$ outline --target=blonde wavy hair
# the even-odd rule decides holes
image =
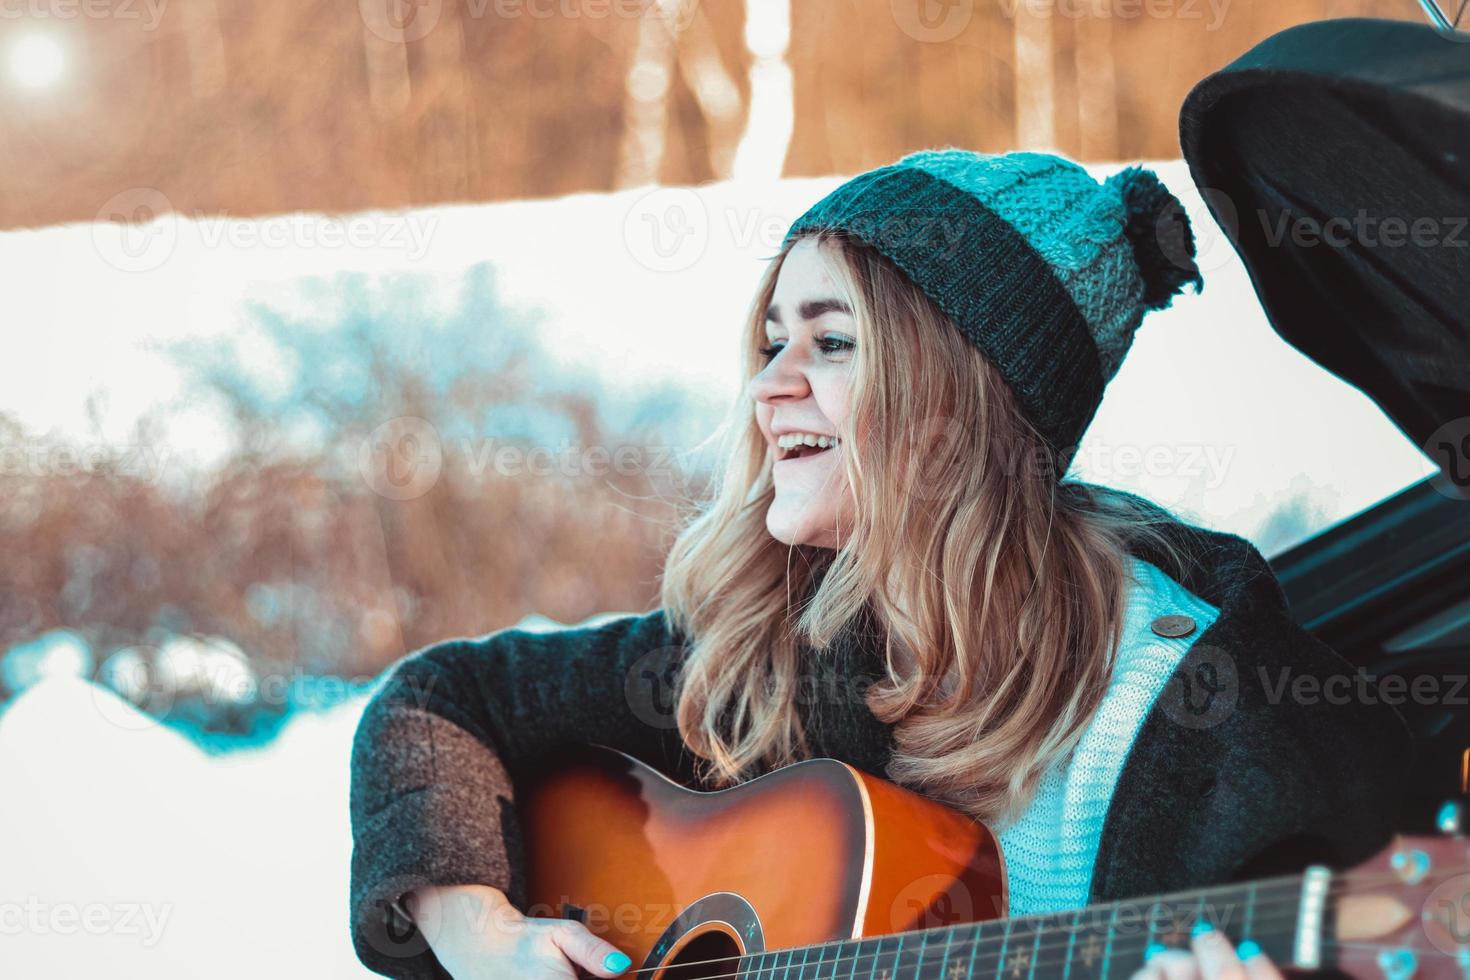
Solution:
[[[671,624],[689,644],[679,679],[677,718],[680,733],[713,785],[726,785],[808,756],[797,696],[823,650],[856,625],[883,650],[886,673],[865,695],[871,713],[895,727],[887,777],[984,820],[1008,819],[1027,805],[1044,770],[1074,747],[1099,704],[1110,679],[1125,603],[1126,554],[1140,538],[1151,538],[1169,573],[1180,578],[1186,561],[1157,530],[1171,516],[1155,504],[1094,485],[1056,480],[1053,454],[1022,414],[1009,388],[992,365],[934,304],[880,254],[839,232],[815,234],[835,284],[854,311],[857,338],[850,417],[838,431],[855,517],[837,550],[784,545],[769,534],[764,521],[774,495],[771,460],[747,385],[724,426],[728,447],[713,497],[678,534],[665,567],[660,596]],[[746,379],[761,371],[765,315],[788,247],[770,261],[748,312],[743,354]]]

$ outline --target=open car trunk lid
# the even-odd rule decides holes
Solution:
[[[1470,35],[1447,36],[1426,24],[1355,18],[1308,23],[1276,34],[1195,86],[1181,109],[1182,152],[1210,210],[1241,255],[1271,324],[1288,343],[1369,395],[1470,497],[1470,42]]]

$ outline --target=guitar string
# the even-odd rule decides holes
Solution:
[[[1183,899],[1196,906],[1211,893],[1230,891],[1245,893],[1249,888],[1249,883],[1232,883],[1198,890],[1167,893],[1152,897],[1086,906],[1078,909],[1011,918],[1010,922],[1039,924],[1049,920],[1072,918],[1072,924],[1063,929],[1060,921],[1047,928],[1048,932],[1061,936],[1096,928],[1096,919],[1109,919],[1108,910],[1130,905],[1182,904]],[[1290,875],[1275,879],[1263,879],[1257,882],[1250,901],[1253,919],[1257,910],[1284,901],[1299,902],[1302,880],[1300,875]],[[1007,921],[1002,918],[975,922],[916,929],[867,937],[861,940],[841,939],[800,947],[813,949],[844,943],[895,939],[900,936],[916,937],[947,928],[985,927]],[[1341,895],[1345,890],[1342,885],[1381,880],[1401,881],[1396,873],[1357,872],[1349,879],[1348,875],[1339,875],[1329,885],[1329,895]],[[1470,870],[1469,866],[1464,869],[1452,868],[1425,875],[1421,881],[1448,877]],[[1093,924],[1084,924],[1078,914],[1092,912]],[[1270,890],[1288,889],[1288,894],[1270,895]],[[980,937],[982,942],[995,937]]]
[[[897,978],[900,970],[907,971],[934,968],[944,973],[965,962],[965,978],[975,977],[977,970],[999,979],[1009,973],[1017,980],[1033,980],[1038,970],[1045,975],[1078,960],[1072,957],[1026,959],[1008,968],[1003,961],[988,965],[976,951],[965,961],[966,944],[956,944],[961,957],[953,960],[903,963],[903,951],[891,951],[840,957],[829,961],[807,959],[800,962],[774,963],[768,966],[753,967],[743,972],[715,974],[700,980],[771,980],[788,976],[791,970],[805,971],[809,968],[833,968],[833,977],[837,968],[851,963],[848,978],[860,976],[859,971],[865,971],[870,978],[879,966],[886,963],[891,977]],[[1139,964],[1127,970],[1130,975],[1141,967],[1149,943],[1139,944],[1134,936],[1115,940],[1105,957],[1099,956],[1094,962],[1106,960],[1111,964],[1138,960]],[[1323,937],[1320,946],[1331,951],[1347,949],[1369,952],[1404,948],[1401,944],[1356,942],[1348,943]],[[1449,958],[1453,955],[1437,948],[1421,948],[1415,950],[1416,956]],[[1088,971],[1094,969],[1090,963],[1085,966]],[[869,960],[866,964],[857,961]]]
[[[886,951],[839,957],[829,961],[805,959],[801,962],[774,963],[767,966],[737,967],[737,972],[713,974],[697,980],[785,980],[796,970],[798,979],[810,968],[834,968],[830,980],[837,980],[835,969],[850,962],[870,958],[871,962],[865,966],[854,962],[848,972],[848,978],[859,977],[858,970],[865,969],[870,980],[881,961],[892,961],[886,968],[890,980],[903,980],[912,968],[914,980],[922,980],[918,971],[937,965],[945,973],[950,969],[946,963],[900,962],[905,951]],[[1029,962],[1007,970],[999,962],[992,968],[982,968],[982,972],[998,979],[1009,973],[1019,980],[1023,971],[1028,980],[1033,980],[1037,970],[1047,970],[1067,963],[1071,958]],[[1404,949],[1403,944],[1345,941],[1322,937],[1321,948],[1333,951],[1345,949],[1369,953]],[[1135,940],[1130,937],[1115,941],[1106,958],[1110,962],[1140,956],[1148,947],[1135,948],[1131,945]],[[684,969],[696,966],[727,963],[729,958],[676,964],[632,971],[619,976],[630,976],[673,968]],[[1458,955],[1433,947],[1418,947],[1411,949],[1417,959],[1458,959]],[[974,980],[979,962],[975,953],[965,968],[964,980]]]
[[[1103,931],[1098,927],[1116,916],[1103,913],[1127,905],[1151,907],[1161,904],[1181,906],[1187,903],[1208,909],[1207,896],[1212,893],[1237,892],[1243,895],[1235,904],[1245,903],[1249,883],[1232,883],[1198,890],[1169,893],[1138,900],[1088,906],[1078,909],[1013,918],[1012,923],[1034,923],[1018,930],[1032,937],[1038,928],[1059,941],[1034,946],[1032,952],[1053,951],[1071,943],[1077,934],[1089,931]],[[1283,919],[1280,906],[1291,902],[1294,907],[1285,910],[1287,920],[1297,915],[1302,883],[1300,874],[1258,881],[1249,899],[1253,925],[1269,922],[1279,925]],[[809,952],[846,944],[897,940],[901,936],[916,937],[949,929],[956,930],[993,925],[1007,920],[994,919],[978,923],[972,922],[853,939],[849,938],[796,947]],[[1380,880],[1403,881],[1395,872],[1349,872],[1333,876],[1328,887],[1329,897],[1340,896],[1348,890],[1345,886]],[[1004,935],[952,938],[944,943],[922,947],[927,950],[959,945],[983,947],[987,944],[1004,945],[1019,933],[1013,928]],[[1423,876],[1419,885],[1470,871],[1468,867],[1442,869]],[[840,956],[823,965],[834,965],[846,959],[890,954],[886,953],[858,952]],[[679,965],[686,966],[725,962],[728,956]],[[631,976],[663,968],[640,968],[624,976]],[[1132,937],[1113,934],[1112,942],[1132,941]],[[1046,925],[1048,920],[1068,919],[1074,920],[1068,926],[1059,921]],[[779,955],[780,949],[748,956]],[[1092,924],[1081,921],[1091,911]]]
[[[805,951],[807,955],[800,965],[789,958],[787,964],[753,965],[745,975],[755,978],[768,971],[797,967],[835,967],[852,962],[854,975],[861,960],[868,960],[871,968],[890,958],[896,963],[902,954],[930,957],[940,951],[969,953],[970,970],[981,960],[995,954],[1005,954],[1008,944],[988,942],[982,938],[959,938],[907,948],[842,953],[830,959],[822,952],[814,959],[810,954],[830,945],[799,947],[791,951],[791,957]],[[1015,948],[1025,955],[1024,969],[1031,971],[1063,965],[1076,958],[1070,950],[1077,948],[1072,942],[1036,944],[1034,934],[1012,934],[1006,938],[1017,941]],[[1158,936],[1131,934],[1115,935],[1104,941],[1102,932],[1093,935],[1106,947],[1107,960],[1141,956],[1146,949],[1158,941]],[[1257,936],[1296,920],[1294,914],[1284,917],[1277,915],[1270,922],[1251,932]],[[997,976],[1004,972],[1004,955],[996,955]],[[1066,954],[1059,957],[1045,955],[1066,949]],[[768,954],[779,956],[783,950],[772,950]],[[719,963],[723,960],[711,960],[704,963]],[[1095,950],[1095,955],[1102,956],[1102,950]]]
[[[1294,906],[1286,910],[1285,920],[1293,919],[1299,910],[1296,906],[1300,898],[1301,879],[1297,876],[1294,880],[1272,883],[1263,882],[1257,884],[1256,899],[1251,902],[1253,926],[1268,922],[1279,926],[1283,920],[1281,906],[1288,901]],[[1077,915],[1092,910],[1111,909],[1114,905],[1093,905],[1070,913],[1073,923],[1064,927],[1060,921],[1049,927],[1044,925],[1047,919],[1069,918],[1068,912],[1023,917],[1010,920],[1014,923],[1032,920],[1050,936],[1057,938],[1058,942],[1042,944],[1033,948],[1033,952],[1053,951],[1069,944],[1075,935],[1087,931],[1097,930],[1101,934],[1096,924],[1083,924]],[[896,940],[901,936],[914,937],[940,932],[947,928],[955,931],[1007,921],[1003,920],[989,920],[984,923],[964,923],[949,927],[938,927],[866,937],[860,940],[844,939],[803,946],[795,949],[810,952],[841,945],[862,942],[886,942]],[[1005,945],[1019,933],[1013,928],[1006,935],[968,938],[952,938],[941,944],[928,945],[927,940],[922,948],[935,950],[949,946],[967,946]],[[829,965],[834,965],[847,959],[889,954],[885,952],[856,952],[835,957]],[[1290,888],[1291,893],[1268,896],[1266,902],[1260,902],[1262,886],[1279,889],[1284,886]],[[1436,874],[1426,875],[1424,880],[1450,877],[1470,869],[1448,869]],[[1361,873],[1352,883],[1357,883],[1366,878],[1399,878],[1394,874]],[[1168,896],[1159,896],[1139,901],[1151,906],[1165,901]],[[693,966],[703,962],[714,963],[723,962],[728,956],[686,964],[680,966]],[[1113,943],[1132,941],[1132,937],[1114,934]],[[1239,889],[1248,886],[1235,885],[1212,888],[1207,891]],[[1342,895],[1346,889],[1329,887],[1329,895]],[[1020,930],[1030,938],[1035,936],[1035,926]],[[775,955],[781,953],[780,949],[752,955]],[[1202,897],[1200,892],[1174,893]],[[651,972],[643,970],[634,972]]]
[[[983,949],[987,942],[987,936],[976,939],[953,939],[941,944],[925,945],[912,949],[876,950],[843,954],[826,961],[821,954],[813,961],[810,952],[835,945],[858,942],[860,940],[840,940],[827,943],[793,948],[789,952],[792,958],[801,951],[808,954],[800,964],[789,958],[787,963],[753,966],[746,972],[713,975],[700,980],[722,980],[741,976],[757,980],[764,973],[772,979],[780,969],[784,977],[792,968],[803,969],[810,967],[835,967],[852,961],[870,959],[869,970],[890,957],[896,966],[904,952],[926,956],[941,949],[971,951],[969,969],[972,973],[979,956],[989,956],[991,950]],[[1018,947],[1030,954],[1023,967],[1031,974],[1036,970],[1063,965],[1074,958],[1071,954],[1057,959],[1042,958],[1039,953],[1054,951],[1067,944],[1036,945],[1033,938],[1025,937]],[[1157,940],[1133,935],[1114,936],[1107,943],[1107,959],[1138,956]],[[1323,947],[1369,950],[1402,949],[1405,944],[1342,940],[1324,935],[1319,941]],[[730,957],[722,957],[709,960],[677,964],[680,968],[727,963]],[[1416,951],[1421,954],[1451,956],[1446,951],[1420,947]],[[867,937],[862,941],[891,940],[900,934],[889,934],[881,936]],[[777,948],[754,956],[776,956],[789,951]],[[638,970],[626,975],[655,972],[666,966]],[[1278,914],[1271,923],[1277,927],[1284,921]],[[848,975],[855,976],[858,965],[855,961]],[[1007,970],[998,969],[995,975],[999,977]],[[1285,921],[1295,919],[1294,911]],[[1013,932],[1006,940],[1016,938]],[[1031,955],[1036,958],[1034,964],[1030,960]],[[921,964],[916,962],[914,966],[917,970]],[[1003,966],[997,961],[996,968]]]
[[[1223,892],[1235,892],[1241,895],[1237,902],[1244,902],[1252,883],[1237,882],[1200,889],[1180,891],[1136,899],[1094,904],[1079,908],[1010,918],[1011,923],[1030,923],[1031,930],[1048,920],[1058,920],[1046,930],[1060,937],[1093,929],[1111,919],[1110,910],[1127,906],[1151,907],[1160,904],[1199,905],[1211,895]],[[1303,876],[1295,874],[1257,880],[1249,897],[1253,919],[1258,911],[1282,902],[1299,903]],[[847,943],[896,939],[901,936],[916,937],[946,929],[997,926],[1008,919],[1002,918],[959,923],[949,926],[925,927],[853,939],[845,938],[797,947],[813,949]],[[1337,875],[1329,884],[1329,895],[1343,894],[1345,885],[1381,880],[1402,881],[1397,873],[1357,872]],[[1428,874],[1421,881],[1470,871],[1468,866],[1463,869],[1447,869]],[[1061,921],[1069,918],[1073,921],[1064,928]],[[979,937],[982,943],[997,937]],[[1093,922],[1082,922],[1084,915]],[[718,962],[721,958],[715,958],[707,962]],[[687,965],[698,965],[702,960]]]

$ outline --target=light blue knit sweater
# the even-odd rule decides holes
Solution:
[[[1113,676],[1101,704],[1073,752],[1044,774],[1033,802],[1012,824],[996,829],[1005,859],[1009,891],[1009,915],[1016,916],[1064,910],[1086,906],[1104,820],[1119,776],[1144,719],[1187,650],[1216,619],[1220,610],[1193,594],[1152,564],[1130,556],[1133,580],[1126,605],[1122,639]],[[1150,627],[1154,619],[1163,615],[1187,615],[1194,619],[1198,628],[1187,636],[1175,639],[1159,636]]]

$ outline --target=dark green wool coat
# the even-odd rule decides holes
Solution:
[[[1290,620],[1280,586],[1259,551],[1243,538],[1176,522],[1165,529],[1173,542],[1199,558],[1182,584],[1221,611],[1215,622],[1199,634],[1144,721],[1125,764],[1109,807],[1092,876],[1092,901],[1141,896],[1296,870],[1309,863],[1352,864],[1371,855],[1390,837],[1413,749],[1407,727],[1395,709],[1372,697],[1295,697],[1280,678],[1353,676],[1353,667]],[[369,968],[395,977],[444,977],[422,936],[390,907],[396,898],[421,884],[493,884],[524,908],[526,884],[513,788],[541,771],[551,752],[568,743],[597,742],[623,750],[694,786],[699,784],[669,715],[669,681],[684,649],[659,610],[595,626],[540,634],[514,630],[438,643],[404,658],[385,675],[361,719],[352,750],[350,923],[355,950]],[[875,645],[852,633],[818,661],[817,695],[802,705],[812,750],[881,776],[892,747],[890,727],[876,720],[859,698],[840,695],[860,685],[821,682],[880,675]],[[1225,690],[1209,705],[1192,701],[1202,682]],[[1138,556],[1164,568],[1161,557],[1140,549]],[[1361,690],[1339,681],[1326,690]]]

